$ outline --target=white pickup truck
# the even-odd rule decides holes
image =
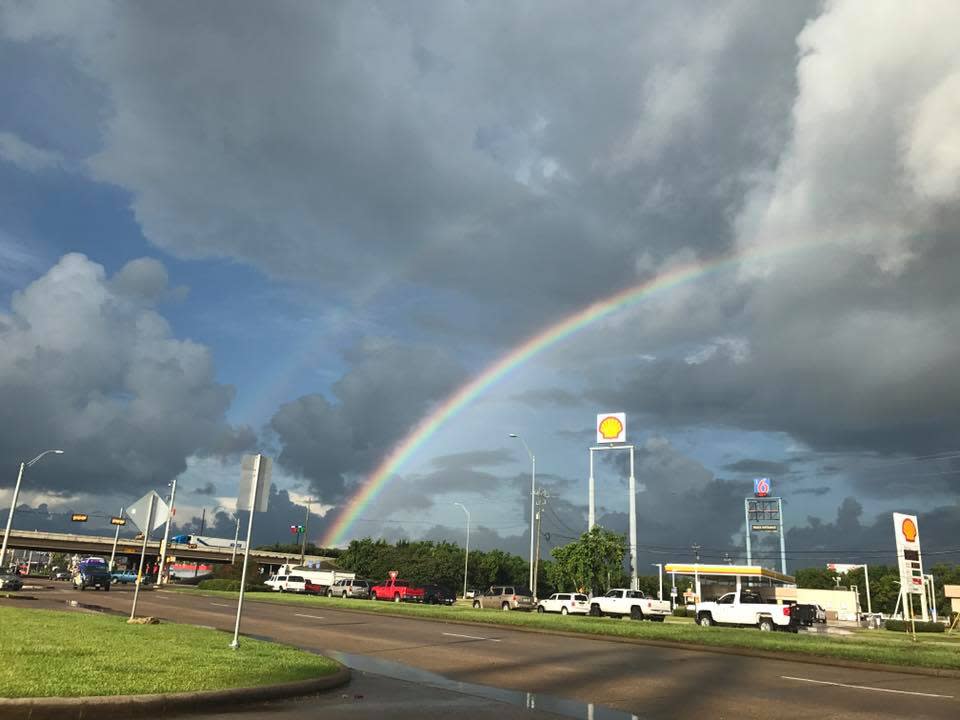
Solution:
[[[663,601],[647,598],[642,591],[619,588],[610,590],[602,596],[590,598],[590,616],[610,616],[617,617],[628,616],[632,619],[637,620],[649,619],[653,621],[662,622],[666,616],[670,614],[671,610],[669,601]]]
[[[758,593],[748,590],[743,589],[723,595],[714,602],[699,603],[696,607],[696,617],[698,624],[704,627],[720,625],[753,626],[763,631],[782,630],[797,632],[798,624],[792,614],[792,606],[765,602]]]

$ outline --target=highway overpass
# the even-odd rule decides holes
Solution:
[[[57,552],[85,555],[94,555],[109,558],[115,541],[112,537],[20,530],[11,529],[7,547],[14,549]],[[227,548],[192,547],[182,544],[168,542],[167,557],[175,557],[178,562],[200,560],[217,563],[230,563],[232,550]],[[252,550],[250,554],[251,561],[268,568],[275,569],[284,564],[300,564],[300,555],[259,550]],[[117,556],[139,557],[143,542],[127,538],[120,538],[117,543]],[[333,562],[332,558],[306,554],[305,560],[308,565],[323,562],[324,567]],[[156,558],[159,553],[160,540],[150,540],[147,544],[147,557]]]

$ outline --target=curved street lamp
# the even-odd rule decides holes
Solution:
[[[517,439],[522,443],[526,451],[531,462],[531,498],[530,541],[530,551],[529,558],[530,562],[529,583],[529,587],[532,588],[534,584],[534,537],[536,482],[536,460],[528,445],[520,435],[515,433],[509,433],[509,437]]]
[[[63,454],[64,450],[56,449],[42,452],[31,460],[27,462],[21,462],[17,479],[8,514],[6,526],[2,543],[0,547],[0,570],[2,570],[4,563],[12,521],[19,495],[20,487],[25,468],[31,467],[41,459],[48,454]]]

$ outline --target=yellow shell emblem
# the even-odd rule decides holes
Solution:
[[[601,421],[598,429],[601,436],[606,440],[613,440],[620,436],[623,430],[623,425],[619,418],[612,416],[608,416]]]

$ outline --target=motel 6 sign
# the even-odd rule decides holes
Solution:
[[[757,497],[765,497],[769,496],[770,490],[770,482],[768,478],[755,478],[753,482],[754,484],[754,495]]]

